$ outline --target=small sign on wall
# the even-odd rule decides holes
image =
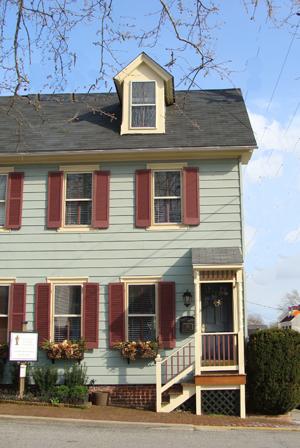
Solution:
[[[38,345],[38,333],[34,332],[10,332],[9,356],[9,360],[17,362],[32,362],[37,361]]]

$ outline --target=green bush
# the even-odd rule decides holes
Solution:
[[[69,402],[73,404],[83,404],[86,400],[87,402],[88,390],[88,386],[78,385],[71,388],[69,390]]]
[[[300,333],[293,330],[271,329],[259,331],[251,335],[248,342],[246,353],[247,387],[247,405],[249,410],[253,412],[276,415],[288,412],[297,406],[300,402]]]
[[[74,365],[70,368],[65,370],[64,377],[64,384],[70,388],[71,389],[75,387],[76,386],[82,386],[86,384],[87,382],[86,367],[81,366],[77,364],[72,364]]]
[[[60,385],[53,388],[51,392],[50,400],[56,400],[60,403],[65,403],[69,402],[69,400],[70,390],[68,386],[64,385]]]
[[[34,367],[30,370],[35,383],[37,390],[38,394],[45,396],[45,398],[52,394],[52,391],[57,381],[58,377],[58,373],[56,368],[47,366],[41,367]]]

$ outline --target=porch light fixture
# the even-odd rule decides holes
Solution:
[[[191,304],[192,300],[192,296],[191,292],[187,289],[183,294],[183,302],[186,307],[189,307]]]

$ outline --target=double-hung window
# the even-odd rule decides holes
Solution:
[[[156,334],[157,322],[156,316],[157,302],[156,298],[157,294],[156,290],[158,285],[152,284],[130,284],[127,286],[128,308],[128,340],[135,341],[141,341],[156,340]]]
[[[76,225],[91,225],[92,213],[92,173],[67,173],[65,179],[65,225],[69,226]]]
[[[55,342],[60,342],[64,340],[78,340],[81,338],[82,316],[82,285],[60,285],[56,284],[54,287],[54,328],[53,333]]]
[[[5,174],[0,174],[0,227],[2,227],[5,225],[6,215],[6,204],[7,186],[7,177],[9,177]]]
[[[181,177],[181,170],[175,171],[154,171],[153,175],[154,189],[154,194],[153,198],[154,202],[154,224],[178,224],[182,223],[182,190],[181,186],[182,182]]]
[[[8,325],[8,313],[9,291],[9,286],[5,286],[1,285],[0,288],[0,343],[7,343]]]
[[[156,85],[155,81],[150,81],[142,82],[131,82],[131,128],[156,128],[156,93],[155,91]]]

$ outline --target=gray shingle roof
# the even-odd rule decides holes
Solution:
[[[223,247],[219,248],[192,248],[192,264],[195,265],[234,265],[238,265],[243,263],[243,259],[241,249],[237,247]]]
[[[41,95],[38,102],[36,96],[24,97],[15,100],[12,106],[12,97],[0,97],[0,153],[7,153],[24,152],[28,153],[41,152],[98,150],[197,147],[227,147],[256,146],[255,140],[240,89],[228,89],[224,90],[182,91],[176,92],[176,103],[166,108],[166,133],[153,135],[119,135],[121,112],[117,94],[76,94],[73,102],[72,95],[66,94]]]

